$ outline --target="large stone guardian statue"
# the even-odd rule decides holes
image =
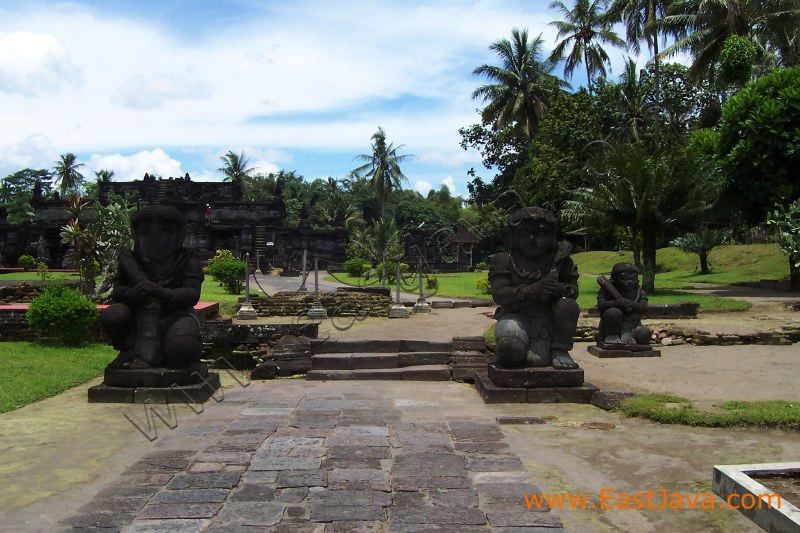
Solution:
[[[194,308],[199,300],[203,276],[201,264],[183,245],[186,229],[185,219],[177,209],[162,205],[149,205],[132,216],[133,250],[120,252],[112,296],[113,303],[100,313],[100,322],[120,355],[106,367],[104,384],[90,389],[90,401],[203,401],[220,386],[218,374],[209,374],[207,368],[200,362],[202,351],[199,320]]]
[[[499,306],[495,314],[495,361],[488,364],[487,371],[475,373],[476,388],[486,402],[525,402],[529,403],[552,402],[588,402],[596,388],[584,382],[583,372],[570,355],[580,310],[578,303],[578,270],[570,256],[568,243],[558,241],[558,225],[556,217],[548,211],[537,207],[526,207],[514,211],[509,217],[510,251],[495,254],[492,258],[489,274],[493,299]]]
[[[569,245],[557,241],[557,219],[549,212],[536,206],[515,210],[508,220],[511,232],[511,251],[494,254],[490,268],[489,277],[495,302],[500,305],[496,313],[496,353],[498,365],[507,368],[551,366],[556,369],[572,369],[578,367],[569,355],[572,345],[580,309],[576,301],[578,294],[578,270],[569,255]]]

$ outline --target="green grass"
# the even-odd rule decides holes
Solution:
[[[41,280],[40,275],[34,271],[27,271],[29,272],[5,273],[0,274],[0,280],[38,281]],[[61,280],[65,279],[78,281],[79,279],[77,272],[48,272],[48,280]]]
[[[777,400],[748,402],[738,401],[728,401],[714,406],[713,410],[700,410],[689,400],[667,394],[648,393],[636,395],[623,401],[619,410],[628,416],[635,416],[649,419],[659,423],[711,427],[749,426],[765,428],[778,428],[792,430],[800,429],[800,402],[792,402]]]
[[[701,312],[720,312],[741,311],[750,308],[751,304],[745,301],[717,296],[687,293],[672,289],[659,290],[649,297],[649,303],[662,305],[690,301],[699,302]],[[435,291],[435,295],[445,297],[487,299],[490,295],[485,294],[478,290],[475,284],[476,280],[487,274],[480,272],[437,274],[439,288]],[[591,274],[579,277],[579,295],[578,302],[581,308],[585,309],[596,306],[596,299],[599,288],[596,282],[596,274]],[[364,284],[364,280],[344,274],[336,274],[337,279],[356,285]],[[329,281],[337,281],[329,275],[324,278]],[[433,291],[426,291],[426,295],[431,296]],[[413,294],[414,290],[407,293]]]
[[[219,284],[219,283],[209,276],[205,276],[201,289],[200,301],[204,301],[219,302],[219,312],[221,316],[232,316],[235,312],[235,306],[240,296],[244,295],[244,290],[242,295],[235,295],[226,293]],[[251,293],[256,292],[257,288],[251,287]]]
[[[710,283],[728,285],[746,282],[756,282],[763,279],[772,280],[781,280],[789,277],[788,259],[781,252],[776,244],[755,244],[751,245],[728,245],[715,248],[709,255],[710,274],[699,275],[699,260],[697,255],[685,253],[675,248],[664,248],[657,251],[657,266],[656,287],[667,289],[685,288],[693,283]],[[582,274],[608,274],[613,264],[624,261],[632,262],[632,256],[630,252],[593,251],[574,254],[573,258]]]
[[[96,344],[79,347],[68,347],[43,345],[26,342],[1,342],[0,347],[0,413],[16,409],[44,398],[50,397],[98,376],[109,362],[116,356],[116,351],[110,346]]]

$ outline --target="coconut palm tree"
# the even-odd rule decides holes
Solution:
[[[672,245],[687,253],[698,254],[700,262],[700,274],[709,274],[708,256],[711,250],[728,242],[730,238],[730,231],[725,229],[716,229],[702,228],[696,232],[687,234],[672,241]]]
[[[798,28],[790,22],[797,21],[800,10],[800,6],[796,0],[675,0],[666,17],[654,24],[657,28],[675,35],[677,40],[662,52],[661,56],[668,56],[683,51],[690,51],[693,56],[693,62],[690,72],[693,77],[704,77],[717,61],[726,40],[733,35],[746,36],[762,46],[768,45],[771,36],[777,46],[785,45],[784,54],[790,57],[797,42]]]
[[[647,87],[642,81],[636,62],[628,57],[617,86],[620,111],[624,120],[625,128],[624,137],[631,141],[636,142],[640,140],[639,133],[645,122],[645,118],[649,110],[649,105],[647,101]]]
[[[107,183],[111,181],[111,179],[116,173],[112,170],[106,169],[102,169],[94,172],[98,183]]]
[[[472,98],[487,102],[482,112],[482,120],[484,124],[492,124],[498,129],[514,124],[520,127],[529,139],[533,137],[544,114],[549,96],[559,89],[569,87],[568,83],[555,77],[551,73],[556,63],[550,59],[542,60],[542,49],[544,44],[541,35],[530,42],[527,30],[513,29],[511,41],[504,39],[495,42],[488,48],[500,58],[500,66],[484,64],[474,70],[473,74],[484,77],[494,83],[482,86],[473,91]]]
[[[350,173],[353,178],[363,177],[368,179],[379,201],[381,217],[383,216],[385,205],[393,190],[401,188],[402,184],[407,181],[407,177],[401,172],[400,164],[414,157],[409,154],[399,154],[398,152],[404,145],[395,146],[387,141],[386,132],[379,126],[377,132],[372,135],[372,154],[359,154],[356,159],[365,162]]]
[[[719,194],[720,184],[714,168],[690,150],[675,150],[655,152],[641,142],[614,146],[601,158],[598,185],[577,190],[572,200],[566,202],[563,214],[568,220],[579,223],[621,226],[629,230],[633,238],[641,238],[643,271],[642,288],[651,293],[654,289],[657,244],[666,232],[694,221],[708,210]]]
[[[77,170],[85,165],[77,163],[77,158],[75,154],[71,153],[67,153],[61,155],[54,168],[56,178],[55,182],[59,187],[60,193],[62,197],[68,192],[77,192],[85,177]]]
[[[602,45],[624,46],[625,42],[615,33],[602,10],[605,0],[576,0],[571,10],[560,0],[551,2],[549,7],[560,11],[566,19],[551,22],[558,30],[557,39],[561,39],[551,53],[549,60],[555,62],[561,61],[566,56],[564,71],[565,76],[571,78],[576,67],[583,62],[587,76],[587,86],[591,95],[592,76],[596,73],[604,77],[606,76],[606,65],[609,61],[608,55]]]
[[[217,170],[224,175],[223,181],[241,184],[255,169],[251,167],[248,168],[249,160],[243,152],[237,154],[229,150],[225,155],[219,158],[223,161],[223,166]]]

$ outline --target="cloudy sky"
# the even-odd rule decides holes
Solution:
[[[466,169],[480,166],[478,154],[461,150],[457,129],[477,121],[476,104],[469,95],[482,82],[470,74],[477,65],[494,60],[487,48],[491,42],[510,35],[511,28],[528,28],[533,37],[541,33],[552,48],[556,32],[547,24],[556,17],[544,0],[510,1],[355,2],[335,1],[177,0],[42,2],[0,1],[0,177],[25,167],[51,168],[60,153],[74,151],[90,170],[113,168],[117,179],[140,179],[144,171],[172,177],[188,172],[198,180],[219,179],[220,156],[228,150],[245,151],[259,171],[296,170],[308,178],[344,175],[355,167],[354,156],[369,151],[370,137],[380,124],[390,139],[416,158],[404,167],[410,186],[424,192],[445,182],[458,194],[466,193]],[[624,51],[614,52],[613,72],[619,72]],[[577,72],[571,83],[576,87],[586,80]]]

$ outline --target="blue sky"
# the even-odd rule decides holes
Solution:
[[[460,149],[457,129],[479,120],[470,93],[482,82],[470,74],[478,64],[494,61],[487,45],[509,35],[513,27],[528,28],[533,37],[541,33],[551,49],[555,42],[555,31],[547,24],[558,16],[541,0],[522,2],[494,0],[447,2],[284,2],[204,0],[174,1],[21,2],[12,0],[0,4],[0,177],[24,167],[51,167],[60,152],[75,151],[90,171],[106,167],[116,171],[116,179],[138,179],[146,171],[166,176],[188,172],[196,179],[218,179],[219,157],[228,150],[244,151],[259,170],[295,169],[308,178],[346,175],[355,165],[354,156],[369,151],[370,137],[380,124],[390,139],[416,158],[403,167],[410,186],[422,192],[446,184],[458,194],[466,194],[467,169],[480,166],[479,155]],[[625,51],[613,51],[612,72],[619,72]],[[575,88],[586,81],[579,68],[571,82]]]

